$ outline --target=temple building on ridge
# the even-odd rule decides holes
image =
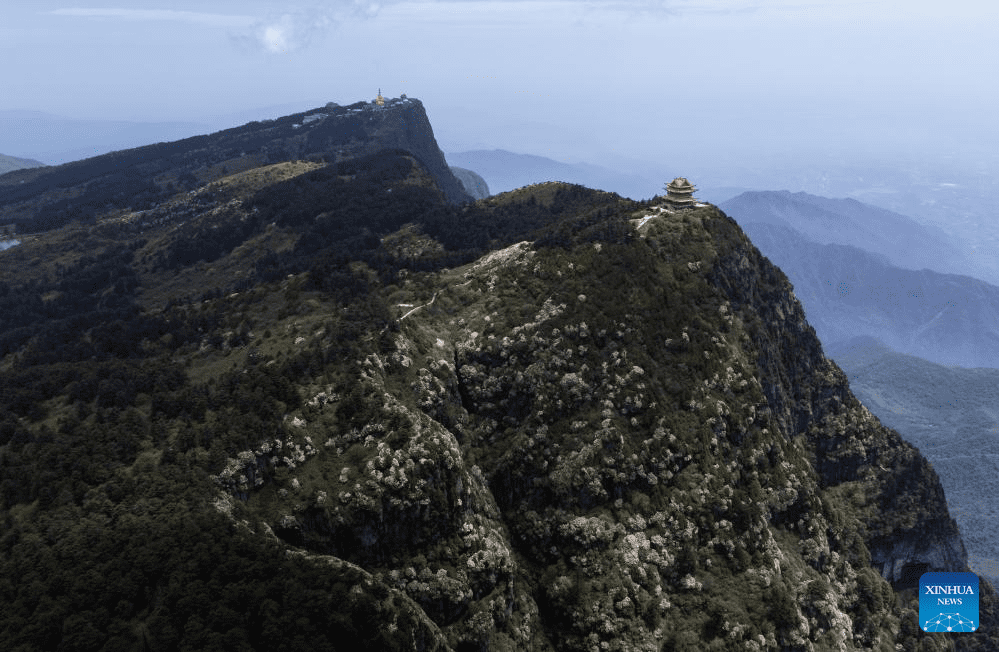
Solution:
[[[699,203],[692,195],[697,189],[686,178],[678,177],[664,187],[667,191],[667,195],[664,201],[665,207],[673,210],[690,209],[696,207]]]
[[[378,106],[384,106],[385,102],[385,98],[381,95],[380,88],[379,88],[377,97],[374,101],[374,103]]]

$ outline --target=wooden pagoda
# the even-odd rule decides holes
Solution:
[[[692,195],[697,189],[686,178],[678,177],[666,185],[667,195],[665,199],[666,208],[681,209],[694,208],[698,201]]]

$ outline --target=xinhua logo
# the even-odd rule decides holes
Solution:
[[[921,628],[927,632],[973,632],[978,628],[979,618],[979,578],[974,573],[952,572],[926,572],[920,577],[919,588],[919,616]]]

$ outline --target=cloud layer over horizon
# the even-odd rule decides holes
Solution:
[[[9,67],[0,109],[36,110],[84,118],[204,121],[265,106],[319,106],[328,101],[348,103],[373,97],[379,87],[390,97],[404,93],[424,101],[440,142],[446,147],[487,146],[557,158],[593,160],[609,152],[634,157],[660,156],[758,159],[790,151],[874,155],[888,151],[981,147],[996,132],[997,90],[992,81],[999,48],[991,27],[999,16],[999,5],[955,0],[945,5],[927,0],[844,1],[810,0],[437,0],[421,2],[351,0],[330,3],[254,0],[180,0],[165,7],[161,0],[137,0],[124,7],[71,7],[54,0],[7,8],[0,32],[0,52],[20,65]]]

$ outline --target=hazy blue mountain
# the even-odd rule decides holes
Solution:
[[[820,244],[851,245],[872,252],[885,255],[896,266],[907,269],[932,269],[939,272],[973,274],[973,264],[947,234],[939,228],[922,224],[906,216],[859,202],[853,199],[832,199],[801,192],[793,193],[786,191],[746,192],[718,205],[742,225],[758,222],[794,228],[807,239]]]
[[[0,153],[0,174],[19,169],[41,167],[45,164],[35,160],[4,155]]]
[[[629,198],[648,198],[661,193],[665,181],[626,173],[587,163],[566,163],[539,156],[515,153],[497,149],[445,153],[446,158],[450,164],[473,170],[484,178],[494,195],[535,183],[550,181],[562,181],[613,192]]]
[[[450,166],[450,170],[461,183],[466,192],[475,199],[481,199],[491,196],[487,182],[479,175],[473,171],[458,167]]]
[[[725,186],[709,187],[698,187],[695,197],[704,201],[718,205],[744,193],[752,191],[750,188],[734,186]]]
[[[898,431],[930,460],[941,479],[952,515],[958,520],[969,555],[969,564],[978,573],[999,577],[999,503],[994,499],[999,489],[999,369],[980,368],[972,369],[939,365],[920,358],[895,352],[875,338],[861,337],[826,349],[826,353],[847,373],[853,393],[886,425]]]
[[[832,345],[859,336],[875,336],[897,351],[922,357],[937,363],[975,367],[999,367],[999,288],[975,278],[926,270],[916,271],[898,268],[886,258],[854,246],[813,243],[795,229],[774,224],[748,223],[742,227],[764,254],[787,274],[817,333],[825,345]]]
[[[999,276],[999,260],[993,254],[999,247],[999,227],[994,219],[995,207],[999,201],[999,154],[966,142],[964,151],[943,151],[934,156],[921,148],[889,152],[854,152],[837,156],[795,155],[777,165],[764,163],[755,170],[743,169],[747,174],[726,175],[727,185],[743,185],[758,189],[790,188],[828,197],[848,197],[911,217],[919,222],[939,227],[965,248],[965,254],[995,277]]]

